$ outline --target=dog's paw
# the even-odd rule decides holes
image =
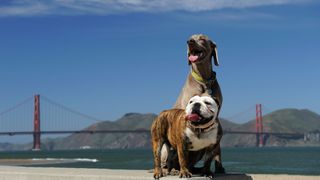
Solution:
[[[180,171],[173,168],[170,172],[169,175],[174,176],[180,175],[179,174]]]
[[[179,174],[179,178],[189,178],[193,175],[187,170],[181,170]]]
[[[214,173],[209,169],[210,170],[203,170],[203,173],[202,171],[201,176],[207,177],[211,179],[214,177]]]
[[[169,174],[169,170],[166,168],[162,168],[162,176],[167,176]]]
[[[154,173],[154,179],[157,180],[158,180],[162,177],[164,176],[160,173]]]
[[[164,176],[163,175],[163,174],[161,170],[157,169],[155,169],[154,172],[154,179],[158,180],[159,179]]]
[[[224,168],[221,166],[222,167],[215,168],[215,174],[225,174],[226,173]]]

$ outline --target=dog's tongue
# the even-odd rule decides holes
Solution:
[[[189,114],[191,115],[187,115],[187,119],[190,121],[198,121],[200,118],[201,117],[197,114]]]
[[[195,55],[190,55],[188,59],[189,59],[190,62],[196,62],[197,61],[199,56]]]

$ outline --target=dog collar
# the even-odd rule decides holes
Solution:
[[[207,80],[201,77],[199,74],[192,70],[191,72],[191,76],[197,81],[202,84],[205,84],[207,90],[210,95],[212,95],[213,94],[212,89],[213,84],[216,80],[216,72],[212,71],[212,75],[211,78],[210,78]]]
[[[214,124],[215,126],[215,122],[213,118],[212,120],[207,123],[203,125],[194,126],[190,121],[188,121],[187,126],[189,128],[195,133],[196,133],[198,138],[199,138],[201,133],[205,133],[211,130],[215,127]]]
[[[207,82],[201,77],[201,76],[194,71],[192,69],[191,73],[192,77],[197,81],[203,83]]]
[[[194,71],[192,69],[191,73],[192,77],[197,81],[201,83],[207,84],[211,82],[214,82],[216,79],[216,72],[212,71],[212,75],[211,78],[210,78],[207,80],[201,77],[201,75],[200,75]]]

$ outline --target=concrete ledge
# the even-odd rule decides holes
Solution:
[[[146,171],[148,170],[121,170],[99,169],[70,168],[54,168],[32,167],[0,166],[0,180],[127,180],[136,180],[153,179],[153,174]],[[280,180],[311,180],[320,179],[320,176],[306,176],[284,175],[264,175],[256,174],[252,175],[240,174],[227,174],[225,175],[215,176],[215,180],[259,180],[265,179]],[[160,179],[164,180],[176,180],[180,179],[176,176],[168,176]],[[191,177],[192,180],[209,179],[202,177]]]

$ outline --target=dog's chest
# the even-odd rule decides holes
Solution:
[[[196,133],[194,133],[191,129],[187,127],[185,131],[185,135],[189,138],[190,143],[191,143],[188,150],[193,151],[197,151],[201,149],[205,148],[211,145],[213,145],[217,143],[217,128],[215,128],[209,131],[210,132],[201,133],[199,137],[198,137]]]

